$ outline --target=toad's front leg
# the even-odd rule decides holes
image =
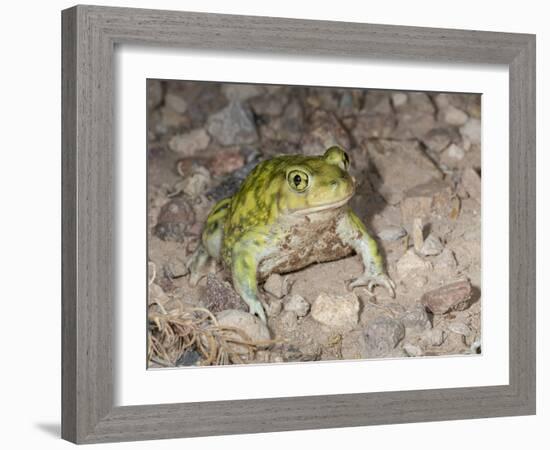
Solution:
[[[378,249],[377,243],[368,233],[365,226],[353,211],[349,209],[339,222],[337,228],[337,232],[340,239],[346,244],[353,248],[357,254],[361,256],[364,266],[364,270],[363,274],[352,280],[348,287],[352,289],[359,286],[366,286],[367,290],[371,293],[377,284],[386,288],[392,298],[395,297],[395,284],[391,278],[385,273],[383,261]]]
[[[257,240],[249,236],[238,241],[233,247],[231,254],[231,268],[233,284],[236,291],[247,304],[249,308],[250,313],[257,315],[263,322],[267,321],[264,309],[259,299],[257,281],[257,273],[261,250],[260,246],[256,244]]]

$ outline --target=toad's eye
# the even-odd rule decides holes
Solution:
[[[306,190],[309,184],[309,178],[308,174],[301,170],[293,170],[289,172],[287,179],[289,184],[291,188],[297,192],[302,192]]]

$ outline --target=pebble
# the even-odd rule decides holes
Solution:
[[[256,97],[264,93],[263,87],[259,85],[249,84],[228,84],[230,83],[222,85],[222,91],[228,100],[233,101],[245,101],[254,97]]]
[[[403,325],[407,328],[418,329],[423,330],[431,328],[431,323],[427,312],[424,306],[420,304],[416,304],[405,312],[399,319]]]
[[[406,230],[402,227],[389,227],[382,230],[378,235],[379,238],[384,241],[396,241],[406,236],[407,234]]]
[[[434,314],[445,314],[452,311],[459,311],[467,309],[470,305],[470,302],[472,298],[472,287],[469,280],[462,280],[441,287],[428,292],[423,295],[420,302]]]
[[[269,330],[264,322],[256,316],[244,311],[231,309],[232,310],[224,310],[217,314],[217,319],[220,326],[237,328],[243,331],[249,339],[250,341],[257,342],[266,341],[270,339],[270,334]],[[247,347],[234,344],[231,344],[235,351],[242,353],[248,353],[248,349]],[[239,334],[232,332],[227,333],[234,339],[241,342],[243,339]]]
[[[353,293],[348,293],[342,296],[330,295],[325,293],[321,293],[312,304],[311,309],[311,314],[314,319],[322,324],[332,328],[344,331],[348,331],[354,328],[357,324],[360,305],[357,296]]]
[[[178,183],[178,189],[180,190],[192,198],[195,198],[205,193],[210,185],[211,177],[209,172],[206,168],[201,166],[193,167],[193,171],[190,176],[185,178]]]
[[[290,311],[294,313],[299,317],[303,317],[307,315],[310,309],[310,305],[301,295],[297,294],[292,294],[286,301],[284,305],[285,311]]]
[[[270,298],[265,306],[265,311],[268,317],[274,317],[278,316],[281,312],[283,307],[283,303],[280,299]]]
[[[222,145],[226,146],[242,144],[250,144],[258,141],[258,136],[251,111],[241,103],[233,100],[229,105],[220,111],[210,116],[207,126],[208,132]]]
[[[282,277],[280,274],[274,273],[269,276],[265,282],[263,287],[265,291],[277,298],[281,298],[288,293],[287,277]]]
[[[445,157],[449,159],[458,161],[463,159],[465,155],[465,151],[460,147],[453,143],[445,150]]]
[[[217,313],[224,310],[240,310],[247,311],[247,308],[243,301],[230,284],[220,279],[213,273],[207,274],[206,287],[205,307],[213,313]]]
[[[210,144],[210,138],[204,129],[200,128],[186,133],[173,136],[168,143],[169,148],[180,155],[188,157],[196,155],[199,151],[204,150]]]
[[[200,354],[194,350],[186,350],[178,359],[176,362],[176,366],[193,366],[197,364],[200,359]]]
[[[369,322],[365,328],[364,332],[367,357],[377,357],[388,356],[392,351],[405,336],[405,327],[399,320],[384,316],[380,316]]]
[[[418,252],[421,250],[424,244],[423,226],[422,219],[417,217],[413,220],[412,229],[412,236],[414,249]]]
[[[433,234],[430,234],[426,239],[423,244],[421,248],[419,253],[425,256],[434,256],[439,255],[443,251],[444,247],[439,238]]]
[[[421,257],[417,255],[415,251],[411,248],[398,260],[396,264],[397,270],[402,277],[406,277],[408,275],[415,275],[419,272],[425,272],[431,270],[432,266],[428,261],[424,261]]]
[[[217,151],[214,156],[207,161],[207,166],[213,176],[219,176],[231,173],[243,167],[246,160],[238,148],[234,149]]]
[[[451,105],[450,105],[443,111],[443,120],[447,123],[454,126],[462,126],[467,122],[469,118],[467,114],[463,111]]]
[[[186,236],[186,232],[191,225],[195,223],[195,214],[191,205],[185,198],[180,196],[173,199],[161,208],[154,231],[159,238],[166,241],[172,241],[183,242]]]
[[[366,353],[365,337],[363,331],[364,330],[354,330],[350,332],[343,335],[341,346],[341,350],[342,358],[347,360],[364,358]]]
[[[468,138],[472,143],[480,145],[481,143],[481,121],[478,119],[469,119],[460,129],[460,133]]]
[[[401,215],[403,224],[410,224],[416,218],[421,218],[426,222],[433,215],[448,216],[452,208],[453,202],[453,191],[451,186],[447,183],[441,180],[430,180],[429,182],[418,185],[406,191],[403,195],[403,199],[400,204]]]
[[[311,124],[309,130],[302,136],[301,145],[303,154],[308,155],[317,155],[321,154],[328,148],[335,145],[345,149],[349,149],[351,144],[350,138],[347,130],[343,127],[334,114],[328,112],[323,110],[316,110],[311,119]]]
[[[172,92],[170,92],[165,95],[164,101],[165,99],[165,105],[172,109],[174,111],[180,114],[184,114],[187,109],[187,103],[184,98],[177,94]]]
[[[462,177],[462,184],[464,188],[470,197],[481,203],[481,181],[480,177],[476,171],[472,168],[468,168],[463,171]]]

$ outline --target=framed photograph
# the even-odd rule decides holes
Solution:
[[[62,12],[63,160],[62,436],[77,444],[535,414],[535,39],[534,35],[87,6],[76,6]]]

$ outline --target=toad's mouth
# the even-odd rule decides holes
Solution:
[[[324,211],[326,210],[338,208],[347,204],[353,195],[353,191],[350,195],[338,201],[321,205],[315,206],[308,208],[297,210],[291,212],[292,215],[297,215],[302,216]]]

